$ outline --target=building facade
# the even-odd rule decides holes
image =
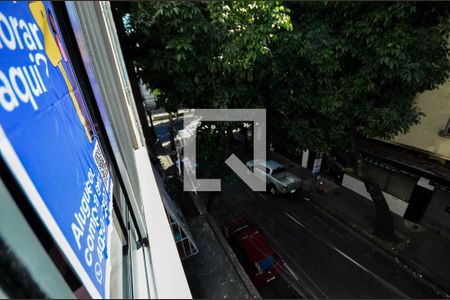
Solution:
[[[408,147],[428,154],[436,159],[440,159],[443,161],[450,161],[450,81],[448,81],[436,89],[431,91],[427,91],[417,96],[417,103],[420,109],[425,115],[421,120],[419,124],[411,127],[410,131],[406,134],[397,136],[392,143]]]
[[[368,172],[379,184],[383,191],[391,211],[409,220],[426,226],[444,234],[450,230],[450,101],[450,80],[436,89],[417,96],[417,103],[420,109],[425,115],[421,119],[420,123],[412,127],[407,134],[400,135],[390,141],[371,140],[363,141],[359,144],[359,149],[363,155]],[[365,190],[363,183],[359,180],[346,174],[343,179],[342,185],[370,199],[370,197]]]
[[[164,188],[151,162],[138,112],[138,102],[134,99],[117,35],[109,2],[71,2],[11,1],[0,3],[0,268],[0,297],[31,298],[192,298],[172,232],[175,215],[168,214]]]
[[[418,210],[423,210],[423,216],[412,214],[413,221],[419,221],[428,225],[446,230],[450,230],[450,179],[448,175],[450,167],[450,81],[448,81],[436,89],[419,94],[417,98],[417,103],[420,109],[425,115],[421,120],[420,124],[413,126],[407,134],[396,137],[391,143],[408,149],[413,152],[418,152],[426,156],[430,164],[435,164],[437,168],[442,168],[442,182],[438,183],[425,177],[420,178],[418,182],[423,183],[423,188],[428,188],[428,192],[422,191],[417,193],[417,200],[413,199],[412,206],[418,206]],[[431,185],[424,183],[431,181]],[[417,204],[413,204],[420,201],[423,203]],[[428,205],[426,205],[427,199],[429,199]]]

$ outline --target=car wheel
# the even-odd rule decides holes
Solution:
[[[269,185],[269,193],[274,196],[277,194],[277,190],[275,186],[273,185]]]

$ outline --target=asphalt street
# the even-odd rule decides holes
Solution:
[[[210,205],[210,211],[219,225],[223,225],[226,221],[239,216],[245,216],[260,226],[272,246],[285,262],[285,267],[281,277],[257,289],[264,298],[439,298],[438,294],[433,291],[420,276],[411,272],[358,235],[331,218],[310,202],[304,201],[302,191],[286,196],[273,197],[267,193],[252,192],[243,182],[237,181],[231,184],[222,183],[222,192]]]
[[[227,184],[222,180],[222,191],[208,206],[210,212],[220,227],[228,220],[241,216],[246,216],[260,227],[276,252],[281,256],[286,265],[280,277],[257,289],[264,298],[442,298],[419,275],[412,272],[406,267],[395,261],[395,259],[374,246],[368,241],[329,216],[313,204],[304,200],[304,193],[299,191],[291,195],[274,197],[267,193],[253,192],[238,178],[235,182]],[[155,127],[162,141],[168,141],[167,122],[162,122]],[[181,127],[180,122],[176,122],[176,128]]]

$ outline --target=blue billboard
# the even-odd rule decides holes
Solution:
[[[113,184],[109,168],[87,109],[55,16],[51,2],[32,1],[28,2],[0,2],[0,154],[18,181],[24,192],[91,296],[95,298],[108,298],[110,265],[109,257]]]

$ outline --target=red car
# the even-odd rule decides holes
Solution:
[[[274,251],[258,228],[248,220],[246,218],[240,217],[226,223],[223,230],[224,235],[233,249],[240,262],[250,277],[253,283],[257,286],[275,279],[281,273],[283,261]]]

